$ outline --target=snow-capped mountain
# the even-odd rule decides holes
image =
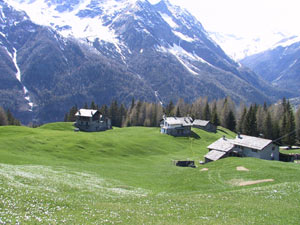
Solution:
[[[274,86],[283,88],[294,92],[300,95],[300,89],[299,91],[300,81],[300,38],[295,36],[284,40],[278,43],[272,48],[263,52],[247,57],[240,62],[250,68],[258,74],[267,81],[272,83]]]
[[[242,67],[225,54],[223,50],[210,38],[201,24],[192,15],[178,7],[172,5],[166,0],[153,5],[146,0],[73,0],[69,1],[53,0],[0,0],[0,33],[1,81],[0,96],[2,104],[5,108],[10,108],[17,112],[24,112],[33,114],[42,122],[61,120],[65,112],[74,104],[80,105],[93,100],[98,104],[109,103],[113,98],[123,102],[129,102],[132,97],[143,100],[166,103],[171,100],[176,101],[179,96],[191,102],[200,96],[207,96],[211,99],[230,96],[236,101],[253,102],[271,101],[270,96],[281,97],[284,93],[274,91],[271,86],[259,78],[252,72]]]
[[[287,34],[280,32],[273,32],[269,34],[265,34],[262,36],[258,35],[242,36],[238,36],[231,34],[227,34],[216,32],[209,32],[210,37],[221,46],[224,51],[235,60],[237,61],[241,60],[246,57],[280,46],[287,46],[299,41],[300,41],[300,37],[293,35]]]

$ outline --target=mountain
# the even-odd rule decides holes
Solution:
[[[277,91],[254,73],[232,60],[209,36],[201,24],[188,12],[164,0],[154,5],[145,0],[104,0],[100,2],[93,0],[74,0],[70,1],[50,0],[0,0],[0,39],[1,75],[0,97],[2,106],[9,108],[25,123],[34,120],[41,122],[49,122],[62,120],[65,112],[74,104],[82,105],[93,100],[99,104],[110,103],[112,99],[127,103],[133,98],[148,101],[159,101],[166,103],[171,100],[175,101],[180,97],[190,102],[201,96],[207,96],[212,99],[231,96],[234,101],[255,102],[259,103],[272,101],[290,93]]]
[[[272,48],[263,52],[247,57],[241,61],[242,64],[250,68],[258,74],[267,81],[272,83],[275,87],[279,87],[287,90],[291,90],[299,96],[300,92],[299,88],[300,82],[300,37],[294,36],[283,40],[278,43]]]
[[[237,61],[241,60],[247,57],[267,50],[274,47],[280,43],[287,42],[289,39],[289,43],[297,41],[295,39],[296,36],[292,36],[288,34],[280,32],[275,32],[267,33],[263,35],[256,35],[256,34],[244,36],[242,35],[238,35],[215,32],[209,31],[209,35],[215,42],[219,44],[226,53],[231,57]]]

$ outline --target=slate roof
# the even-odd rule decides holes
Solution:
[[[165,122],[166,122],[170,125],[177,125],[188,126],[192,126],[192,123],[193,121],[191,117],[167,117],[165,118]]]
[[[234,148],[234,144],[231,143],[231,139],[223,138],[221,138],[219,139],[207,147],[209,149],[216,150],[224,152],[228,152],[229,151],[233,148]]]
[[[230,141],[232,144],[241,146],[246,147],[253,149],[261,150],[263,149],[271,143],[272,143],[272,140],[255,137],[245,135],[242,135],[238,136],[234,139],[230,140]]]
[[[237,146],[241,146],[253,149],[260,150],[264,149],[267,146],[271,143],[272,143],[272,140],[260,138],[245,135],[241,135],[239,136],[238,136],[234,139],[221,138],[207,147],[209,149],[221,151],[226,152],[230,151],[235,145]]]
[[[75,116],[88,117],[93,117],[97,112],[97,110],[84,109],[80,109],[75,115]]]
[[[211,150],[211,151],[207,153],[204,157],[210,160],[215,161],[219,159],[225,155],[227,153],[225,152],[215,150]]]
[[[199,119],[193,121],[193,125],[199,126],[203,126],[203,127],[207,126],[210,122],[211,121],[201,120],[197,120]]]

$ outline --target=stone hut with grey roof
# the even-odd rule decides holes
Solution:
[[[201,120],[197,119],[193,121],[193,127],[195,128],[202,129],[209,132],[213,132],[215,133],[217,129],[217,127],[211,123],[212,122],[205,120]]]
[[[219,139],[215,142],[208,146],[209,152],[205,156],[205,162],[209,162],[218,160],[222,158],[230,156],[249,157],[253,157],[268,160],[279,160],[279,147],[271,141],[272,140],[255,137],[244,135],[237,135],[236,139],[228,139],[225,137]]]
[[[174,136],[189,136],[191,133],[191,129],[193,121],[191,117],[166,117],[164,116],[162,120],[160,125],[161,127],[161,132],[162,134],[166,134]]]
[[[85,109],[81,109],[75,114],[76,118],[76,121],[74,125],[81,131],[91,132],[104,131],[110,129],[111,129],[111,121],[110,119],[103,116],[98,110]]]

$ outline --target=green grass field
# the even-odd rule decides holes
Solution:
[[[300,224],[300,164],[269,161],[250,158],[229,158],[203,165],[197,164],[197,168],[181,168],[173,165],[171,161],[189,159],[200,161],[207,152],[207,146],[224,135],[234,137],[234,133],[222,128],[215,135],[195,128],[193,138],[181,137],[177,138],[160,134],[159,128],[146,128],[142,127],[120,128],[98,133],[73,132],[72,123],[56,123],[45,125],[39,128],[15,127],[0,127],[0,224],[196,224]],[[262,180],[273,179],[273,181],[245,186],[239,186],[240,182]],[[243,166],[250,171],[236,171],[237,166]]]

